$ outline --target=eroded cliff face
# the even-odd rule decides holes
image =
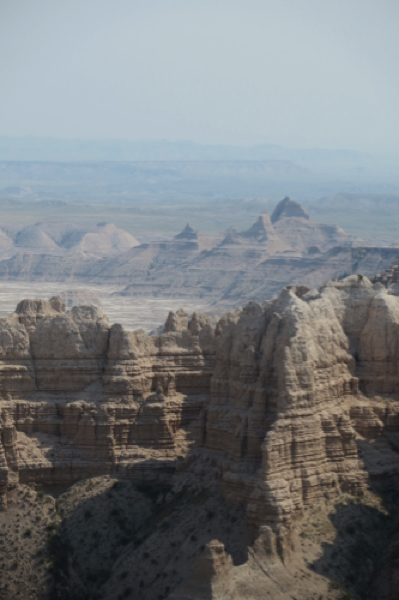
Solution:
[[[208,317],[194,312],[190,320],[184,310],[170,316],[163,336],[148,337],[142,329],[130,333],[117,324],[111,327],[100,309],[92,306],[75,307],[68,313],[59,298],[48,301],[22,301],[10,319],[0,321],[1,356],[0,407],[2,435],[1,454],[0,489],[3,507],[6,503],[7,489],[19,482],[54,485],[67,483],[96,474],[134,471],[139,478],[153,478],[155,473],[167,479],[178,457],[185,456],[196,437],[196,423],[200,412],[209,402],[209,391],[214,359],[214,333]]]
[[[392,485],[392,474],[398,472],[399,460],[388,448],[399,431],[398,378],[398,346],[399,300],[378,283],[374,288],[367,279],[351,277],[341,282],[330,282],[320,291],[285,289],[276,300],[263,306],[253,303],[240,312],[224,317],[216,327],[216,359],[211,390],[211,400],[207,413],[205,448],[223,455],[220,485],[230,499],[238,498],[247,504],[248,515],[259,531],[266,523],[265,536],[271,538],[267,543],[282,555],[291,545],[290,524],[305,508],[323,497],[332,497],[344,491],[356,496],[363,493],[372,477],[374,485]]]
[[[84,477],[109,473],[172,484],[175,472],[216,480],[228,500],[244,504],[255,534],[269,553],[286,558],[294,542],[292,526],[305,509],[321,498],[331,498],[343,492],[361,496],[372,479],[373,485],[396,485],[399,457],[392,449],[399,434],[399,335],[399,299],[379,284],[357,276],[326,284],[320,291],[286,287],[277,299],[263,304],[253,303],[222,318],[214,328],[206,315],[194,313],[190,319],[183,309],[169,315],[162,336],[148,336],[141,330],[130,332],[117,325],[111,326],[99,308],[78,306],[67,313],[60,299],[21,302],[12,317],[0,321],[1,362],[0,367],[1,416],[0,481],[3,508],[7,502],[7,493],[17,482],[48,485],[67,484]]]

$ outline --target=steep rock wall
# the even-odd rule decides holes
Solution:
[[[190,320],[184,311],[169,317],[165,333],[161,336],[148,337],[143,330],[128,332],[118,325],[111,325],[98,307],[75,307],[68,313],[57,298],[50,301],[25,301],[19,304],[13,317],[0,321],[1,360],[0,371],[0,407],[2,435],[0,458],[0,492],[5,506],[7,488],[19,481],[52,484],[65,484],[82,477],[98,474],[136,469],[145,477],[147,472],[173,471],[171,464],[179,455],[184,456],[196,437],[196,423],[200,412],[209,400],[209,390],[215,352],[213,331],[208,317],[195,312]]]
[[[345,491],[355,495],[364,492],[368,476],[359,454],[359,444],[363,439],[372,442],[388,431],[399,432],[397,393],[399,300],[380,286],[372,286],[367,279],[352,277],[342,282],[330,282],[319,292],[301,290],[299,298],[294,289],[284,289],[278,299],[263,306],[251,302],[244,310],[224,316],[216,328],[216,360],[211,389],[211,401],[207,411],[204,444],[206,450],[219,456],[222,489],[228,497],[245,502],[252,521],[260,527],[265,523],[271,524],[276,539],[273,543],[281,550],[285,545],[292,519],[301,514],[303,509],[324,496],[330,496]],[[366,464],[374,474],[398,472],[398,460],[385,457],[377,470]]]
[[[0,490],[4,507],[8,490],[19,480],[39,484],[65,484],[83,477],[112,472],[172,482],[175,469],[209,477],[216,475],[227,499],[245,504],[253,526],[266,537],[265,545],[283,554],[291,543],[291,524],[305,508],[324,496],[331,497],[343,492],[362,494],[371,479],[375,485],[395,485],[399,468],[399,456],[391,450],[399,441],[398,363],[399,359],[399,299],[379,284],[357,276],[329,283],[320,290],[285,288],[277,299],[262,304],[253,302],[238,311],[226,314],[214,328],[207,316],[194,313],[190,319],[183,309],[169,315],[162,336],[148,336],[141,330],[130,332],[117,325],[110,325],[99,308],[77,307],[67,313],[59,300],[22,302],[10,319],[0,320],[0,411],[1,417]]]

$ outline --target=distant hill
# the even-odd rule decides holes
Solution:
[[[372,157],[366,153],[345,149],[334,150],[314,148],[308,149],[294,149],[272,144],[261,144],[249,146],[241,146],[214,144],[201,144],[190,141],[166,141],[93,140],[22,137],[8,137],[0,136],[0,160],[57,161],[105,161],[109,160],[124,161],[221,161],[244,161],[251,160],[260,161],[287,160],[307,165],[316,164],[344,164],[352,167],[364,165],[370,161]]]
[[[132,236],[110,224],[100,223],[89,229],[66,223],[47,220],[14,232],[11,228],[4,228],[0,241],[9,257],[0,261],[0,279],[23,281],[62,281],[125,286],[124,296],[192,298],[235,305],[251,300],[259,300],[272,297],[288,284],[316,287],[329,279],[355,273],[370,276],[387,268],[399,256],[399,247],[376,247],[347,233],[337,225],[318,223],[310,218],[304,207],[286,197],[276,207],[271,217],[263,212],[249,228],[242,231],[232,228],[220,236],[205,235],[186,225],[182,232],[169,239],[139,244]]]
[[[58,221],[49,219],[32,225],[20,227],[16,224],[9,226],[0,226],[0,258],[7,258],[20,252],[27,252],[32,255],[39,254],[50,254],[54,256],[60,256],[69,255],[72,262],[75,260],[74,255],[78,253],[98,256],[102,257],[106,255],[125,252],[140,243],[132,235],[111,223],[101,222],[94,226],[87,227],[64,221]]]
[[[34,182],[94,182],[98,185],[110,182],[116,182],[120,184],[124,182],[143,182],[155,184],[162,181],[173,180],[178,181],[184,178],[200,177],[209,179],[218,178],[246,177],[255,178],[267,176],[310,176],[309,169],[299,166],[290,160],[247,161],[233,160],[225,161],[109,161],[95,162],[32,161],[12,160],[14,161],[0,161],[0,179],[19,179],[24,181],[28,180]],[[0,190],[0,197],[20,197],[31,188],[16,186],[8,186]]]

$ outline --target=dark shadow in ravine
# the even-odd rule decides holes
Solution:
[[[343,600],[354,598],[358,600],[396,600],[399,596],[399,509],[398,476],[397,472],[386,478],[385,487],[381,487],[382,479],[370,477],[371,494],[368,494],[368,499],[362,497],[348,498],[343,502],[337,501],[334,511],[328,516],[337,533],[333,543],[322,543],[323,555],[311,565],[311,568],[332,580],[330,586],[332,590],[338,590],[339,596]],[[361,441],[359,450],[367,451],[367,442]]]
[[[127,597],[136,600],[162,600],[191,574],[195,563],[209,541],[216,539],[222,542],[236,565],[246,562],[250,531],[244,507],[226,503],[220,492],[196,485],[195,487],[185,486],[177,493],[172,493],[169,484],[157,477],[148,480],[110,475],[110,480],[106,477],[81,480],[58,497],[57,504],[62,520],[58,530],[51,532],[46,550],[51,560],[52,588],[50,599],[67,600],[120,600]],[[157,470],[153,460],[137,464],[136,472],[149,473]]]

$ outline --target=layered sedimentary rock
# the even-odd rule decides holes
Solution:
[[[397,295],[399,288],[399,262],[397,259],[385,270],[370,278],[373,283],[382,283],[388,290],[391,294]]]
[[[214,358],[213,331],[208,316],[194,313],[190,320],[183,310],[169,317],[164,335],[149,337],[141,329],[130,333],[117,324],[111,327],[100,309],[92,306],[75,307],[67,313],[59,297],[48,301],[22,301],[11,318],[0,320],[1,363],[0,368],[0,413],[2,417],[1,476],[1,489],[3,505],[6,501],[6,489],[19,481],[54,484],[66,483],[87,475],[128,470],[137,463],[140,473],[151,472],[151,461],[157,458],[166,478],[169,464],[178,456],[186,454],[195,432],[191,432],[189,426],[209,400],[209,390]]]
[[[324,496],[331,497],[345,491],[353,495],[362,494],[371,480],[374,485],[394,485],[399,471],[399,455],[394,451],[399,433],[399,335],[399,298],[363,277],[357,276],[329,283],[319,290],[286,287],[277,299],[262,304],[253,302],[244,308],[227,314],[214,327],[206,315],[194,313],[190,318],[183,309],[169,315],[162,335],[148,336],[141,330],[130,332],[117,325],[110,326],[102,311],[95,307],[76,307],[66,313],[60,299],[21,302],[12,318],[0,320],[1,365],[0,374],[2,444],[0,451],[0,483],[4,507],[8,490],[19,481],[52,484],[67,483],[88,475],[114,473],[171,483],[175,469],[207,478],[216,476],[227,499],[245,504],[248,515],[267,552],[284,555],[292,543],[292,524],[305,508]]]
[[[137,297],[167,297],[215,300],[226,308],[236,307],[251,300],[261,301],[275,297],[284,286],[304,284],[312,287],[320,285],[329,279],[360,273],[370,276],[388,267],[398,256],[399,248],[376,247],[345,233],[339,226],[314,222],[301,205],[285,197],[277,206],[270,217],[263,212],[249,229],[240,232],[233,228],[218,236],[198,234],[189,224],[173,238],[139,244],[110,224],[100,223],[90,231],[51,221],[40,223],[25,229],[20,241],[26,239],[26,246],[19,247],[17,254],[0,261],[0,279],[11,281],[67,281],[124,286],[122,295]],[[37,242],[36,250],[29,249],[30,237]],[[47,251],[43,238],[50,244]]]

